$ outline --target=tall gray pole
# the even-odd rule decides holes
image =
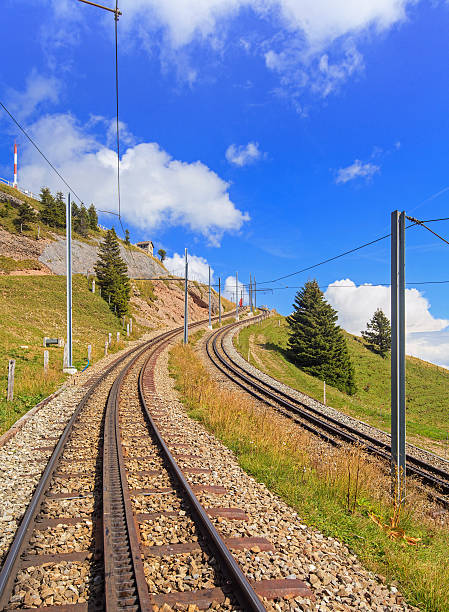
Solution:
[[[210,264],[209,267],[209,327],[210,331],[212,329],[211,318],[211,281]]]
[[[184,320],[184,344],[188,344],[188,267],[187,248],[185,248],[185,297]]]
[[[252,307],[252,277],[250,273],[249,291],[249,305],[252,313],[253,310]]]
[[[239,321],[239,317],[238,302],[238,272],[236,272],[236,290],[235,294],[236,306],[236,321]]]
[[[67,367],[72,369],[72,256],[71,239],[72,241],[71,232],[71,198],[69,193],[67,198],[66,215],[66,296],[67,318],[67,332],[68,358]]]
[[[257,293],[256,282],[255,275],[254,277],[254,309],[257,310]]]
[[[391,353],[391,458],[392,492],[398,503],[402,503],[405,497],[406,481],[405,424],[405,212],[394,211],[391,215]]]
[[[219,325],[221,328],[221,277],[219,277]]]

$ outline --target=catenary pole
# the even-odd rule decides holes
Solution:
[[[251,312],[252,312],[252,277],[250,273],[249,290],[249,304]]]
[[[254,275],[254,309],[256,312],[257,308],[257,293],[256,280]]]
[[[185,294],[184,317],[184,344],[188,344],[188,265],[187,248],[185,248]]]
[[[71,239],[72,241],[71,232],[71,197],[69,192],[67,199],[66,214],[66,294],[67,316],[67,334],[68,358],[67,367],[72,369],[72,250]]]
[[[209,327],[210,331],[212,329],[211,318],[211,279],[210,264],[208,268],[209,276],[209,285],[208,289],[209,301]]]
[[[235,293],[236,309],[236,321],[239,321],[238,301],[238,272],[236,272],[236,289]]]
[[[221,328],[221,277],[219,277],[219,325]]]
[[[405,429],[405,212],[393,211],[391,215],[391,326],[392,332],[391,355],[391,459],[392,493],[397,503],[402,504],[405,498],[406,480]]]

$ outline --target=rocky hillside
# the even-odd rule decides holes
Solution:
[[[55,274],[60,275],[65,274],[66,240],[61,233],[46,227],[41,223],[38,228],[36,223],[31,224],[30,229],[22,234],[17,232],[13,223],[16,212],[21,203],[25,201],[29,204],[38,212],[40,203],[11,188],[0,185],[0,256],[22,263],[16,266],[10,260],[8,266],[2,266],[0,258],[0,272],[12,274],[29,275]],[[130,278],[142,278],[146,279],[161,275],[166,275],[167,271],[159,260],[132,246],[128,248],[121,242],[120,247],[122,256],[128,266],[128,270]],[[102,232],[91,233],[88,239],[74,237],[72,244],[73,273],[88,274],[93,272],[93,268],[97,258],[97,249],[102,237]],[[28,267],[23,262],[29,262]]]

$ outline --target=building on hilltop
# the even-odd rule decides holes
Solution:
[[[153,252],[154,246],[152,242],[150,241],[140,241],[142,242],[137,242],[135,246],[139,247],[140,248],[152,256],[153,256]]]

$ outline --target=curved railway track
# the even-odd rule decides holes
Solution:
[[[314,434],[334,445],[344,442],[351,444],[362,444],[365,450],[385,460],[390,463],[390,445],[363,430],[353,427],[344,421],[323,413],[319,410],[302,402],[292,395],[276,387],[236,362],[225,348],[224,343],[225,336],[242,323],[236,322],[211,334],[206,342],[206,351],[209,358],[216,368],[232,381],[254,397],[280,412]],[[449,473],[439,467],[407,453],[407,472],[421,480],[425,485],[431,489],[431,497],[446,507],[449,507]],[[255,323],[266,317],[265,313],[253,319]]]
[[[120,611],[148,611],[165,605],[197,606],[201,609],[213,604],[224,610],[266,610],[262,598],[312,596],[304,582],[297,580],[265,580],[250,583],[231,552],[232,548],[243,550],[252,546],[270,544],[262,538],[222,538],[211,517],[243,518],[243,509],[204,507],[196,494],[202,491],[223,495],[222,487],[193,483],[190,476],[209,474],[211,469],[182,467],[182,459],[191,455],[177,455],[176,448],[189,446],[175,443],[181,433],[166,427],[167,417],[155,388],[154,371],[158,355],[181,333],[181,329],[175,329],[131,350],[115,361],[101,377],[96,380],[77,407],[55,447],[43,447],[35,451],[51,454],[1,569],[0,576],[0,609],[45,610],[49,612],[80,612],[95,610]],[[205,565],[204,573],[213,576],[210,588],[193,588],[186,582],[178,590],[171,585],[155,591],[150,559],[197,553]],[[192,540],[166,544],[148,535],[160,520],[184,523],[188,522]],[[138,512],[145,500],[154,500],[162,506],[159,512]],[[174,507],[186,509],[178,512],[164,509],[164,499],[173,498]]]

